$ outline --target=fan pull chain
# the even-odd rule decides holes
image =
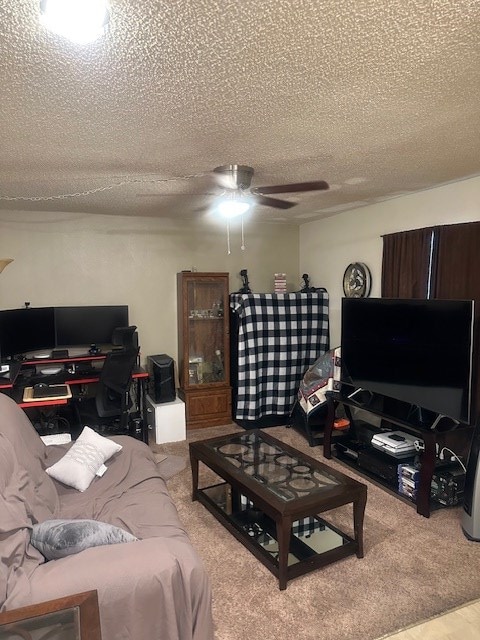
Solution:
[[[227,227],[227,255],[231,255],[230,229],[230,222],[227,218],[226,229]],[[241,249],[243,252],[246,248],[245,242],[244,227],[244,218],[242,214],[241,223]]]

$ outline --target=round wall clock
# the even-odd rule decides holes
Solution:
[[[366,297],[370,294],[371,282],[371,275],[367,266],[364,263],[356,262],[348,265],[344,273],[343,280],[343,288],[345,296],[351,298],[357,298]]]

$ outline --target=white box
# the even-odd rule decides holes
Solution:
[[[155,404],[151,397],[147,395],[147,407],[148,425],[149,429],[155,430],[155,440],[156,444],[160,444],[179,441],[186,440],[186,430],[185,403],[177,397],[174,401],[170,402]]]

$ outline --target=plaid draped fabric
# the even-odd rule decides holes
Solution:
[[[232,353],[232,363],[237,362],[238,381],[236,395],[235,419],[255,421],[265,416],[288,416],[295,401],[299,386],[305,372],[329,347],[328,293],[324,291],[308,293],[267,294],[230,294],[230,305],[232,312],[237,316],[238,332],[238,353]]]

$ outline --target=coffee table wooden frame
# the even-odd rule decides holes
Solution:
[[[248,433],[257,433],[268,444],[279,447],[287,454],[307,463],[320,472],[326,471],[340,483],[327,488],[321,494],[315,493],[287,501],[278,497],[266,487],[233,465],[212,448],[212,444],[226,444],[232,439],[237,439],[242,432],[190,443],[189,448],[192,473],[192,500],[200,502],[251,552],[278,578],[280,591],[286,589],[288,580],[353,554],[360,558],[364,557],[363,540],[363,524],[367,493],[366,485],[355,480],[284,443],[261,430],[253,430]],[[252,501],[254,506],[273,520],[276,527],[276,538],[278,545],[278,562],[267,552],[263,550],[244,532],[207,496],[204,490],[212,487],[199,487],[199,461],[223,479],[231,488],[234,495],[242,494]],[[327,523],[330,528],[337,531],[347,541],[343,545],[288,566],[288,558],[290,547],[293,523],[298,520],[319,514],[349,503],[353,504],[353,524],[354,538],[349,536]]]
[[[68,635],[74,640],[101,640],[101,625],[100,621],[97,589],[85,592],[79,593],[7,611],[0,613],[0,638],[23,638],[27,640],[37,637],[39,631],[41,636],[59,637],[61,630],[54,634],[53,630],[62,628],[68,623],[75,626],[74,635]]]

